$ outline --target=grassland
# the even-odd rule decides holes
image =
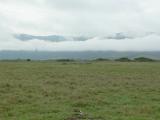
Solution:
[[[160,62],[122,62],[69,62],[37,61],[27,62],[23,61],[15,62],[17,61],[7,62],[0,62],[0,120],[84,120],[153,120],[160,120]]]

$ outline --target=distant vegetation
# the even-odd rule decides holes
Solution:
[[[115,61],[125,62],[129,62],[133,60],[130,59],[125,57],[123,58],[115,59]]]
[[[102,58],[98,58],[93,61],[112,61],[110,59]]]
[[[27,59],[27,61],[31,61],[31,59]]]
[[[138,57],[140,58],[135,58],[134,61],[141,62],[151,62],[155,61],[155,60],[148,58],[142,57]]]
[[[114,59],[100,58],[88,60],[73,59],[55,59],[43,60],[45,61],[49,61],[64,62],[80,62],[84,61],[83,62],[87,61],[91,61],[89,62],[94,61],[110,61],[125,62],[149,62],[160,61],[158,60],[157,60],[149,58],[143,57],[139,57],[132,59],[125,57],[121,57],[123,58]],[[1,61],[28,61],[28,62],[32,61],[36,61],[37,60],[33,60],[29,58],[27,59],[21,59],[7,60],[8,59],[4,60],[0,60]]]
[[[55,61],[60,62],[73,62],[77,60],[72,59],[58,59]]]
[[[121,57],[123,58],[120,58],[113,60],[108,59],[104,58],[98,58],[94,60],[97,61],[111,61],[124,62],[151,62],[158,61],[150,58],[140,57],[132,59],[130,59],[126,57]]]

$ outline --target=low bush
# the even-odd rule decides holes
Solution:
[[[74,62],[76,60],[70,59],[58,59],[55,61],[60,62]]]
[[[135,58],[134,61],[143,62],[151,62],[156,61],[150,58],[140,57],[139,58]]]
[[[114,61],[124,62],[128,62],[133,61],[131,59],[124,57],[122,58],[117,59]]]
[[[111,61],[109,59],[103,58],[99,58],[95,59],[95,61]]]

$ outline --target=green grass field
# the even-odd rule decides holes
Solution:
[[[29,62],[22,61],[16,62],[17,61],[8,62],[2,61],[0,64],[0,120],[159,120],[160,118],[160,62],[145,62],[147,63],[139,62],[70,62],[39,61]]]

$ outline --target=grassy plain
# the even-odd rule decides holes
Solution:
[[[160,62],[91,62],[66,62],[44,61],[33,61],[29,62],[25,61],[1,61],[0,64],[0,120],[159,120],[160,118]]]

